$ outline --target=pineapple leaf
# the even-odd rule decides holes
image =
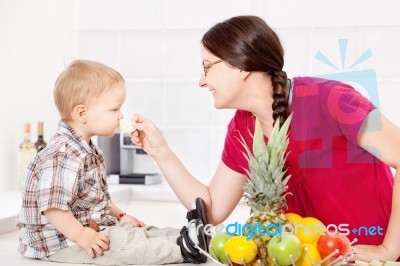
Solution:
[[[250,149],[241,135],[239,140],[245,149],[244,155],[248,161],[249,169],[245,169],[248,179],[243,185],[244,195],[246,201],[250,208],[254,216],[257,213],[267,212],[271,213],[271,217],[275,217],[277,213],[283,213],[283,208],[287,207],[285,197],[289,194],[287,191],[287,184],[290,177],[287,173],[285,168],[285,164],[288,154],[286,150],[289,143],[288,135],[289,125],[293,116],[291,114],[286,120],[284,124],[280,128],[279,123],[275,123],[267,144],[265,143],[264,136],[259,120],[256,118],[252,149]]]
[[[255,124],[255,130],[253,138],[253,149],[254,157],[258,159],[262,157],[266,152],[266,145],[264,139],[264,134],[262,130],[261,125],[258,119],[256,119]]]

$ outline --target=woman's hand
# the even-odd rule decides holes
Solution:
[[[126,214],[121,218],[120,217],[119,221],[123,221],[127,222],[131,224],[135,227],[143,227],[145,226],[144,222],[143,222],[140,220],[130,215]]]
[[[81,232],[80,236],[77,241],[77,244],[81,246],[88,254],[91,258],[95,258],[96,254],[100,256],[102,256],[104,251],[108,250],[110,242],[108,237],[105,236],[88,227],[83,227],[82,234]]]
[[[134,144],[139,146],[148,154],[153,156],[159,153],[162,148],[166,143],[164,139],[161,135],[159,131],[156,127],[150,120],[145,117],[141,115],[135,114],[132,120],[133,125],[136,130],[131,133],[131,139]]]
[[[375,260],[384,261],[395,261],[399,258],[395,255],[391,254],[390,250],[383,245],[373,246],[375,245],[357,245],[353,246],[356,248],[356,253],[351,260],[358,260],[368,262]]]

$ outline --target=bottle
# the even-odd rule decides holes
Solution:
[[[24,127],[25,135],[25,137],[22,143],[20,144],[18,154],[18,188],[21,190],[23,183],[28,172],[28,167],[34,158],[37,152],[35,145],[33,143],[30,138],[30,124],[26,123]]]
[[[43,129],[44,123],[40,121],[39,123],[38,121],[38,138],[36,142],[35,141],[35,145],[37,152],[38,152],[44,148],[47,144],[44,140],[43,133]]]

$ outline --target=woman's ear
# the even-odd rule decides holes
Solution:
[[[251,73],[252,72],[241,70],[240,71],[241,78],[244,82],[246,80]]]
[[[86,124],[87,118],[87,107],[81,103],[73,108],[73,117],[74,117],[80,122],[83,124]]]

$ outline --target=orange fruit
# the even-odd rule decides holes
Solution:
[[[286,213],[285,215],[288,220],[291,224],[293,227],[295,223],[299,223],[302,219],[302,218],[299,214],[293,213]]]

